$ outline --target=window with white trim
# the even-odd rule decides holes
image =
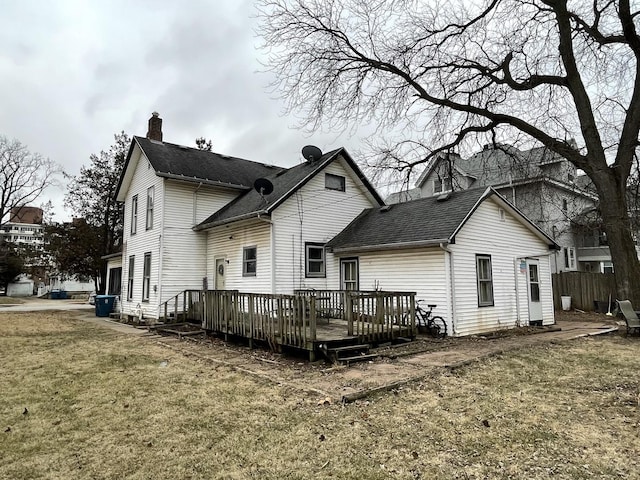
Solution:
[[[154,202],[154,187],[152,186],[147,189],[146,219],[146,230],[149,230],[153,228],[153,224]]]
[[[576,270],[576,256],[575,247],[565,247],[564,249],[565,265],[565,269],[570,270]]]
[[[138,206],[138,195],[134,195],[132,198],[131,211],[131,231],[130,229],[131,235],[132,235],[136,234],[137,230],[137,226]]]
[[[243,277],[256,276],[257,270],[257,246],[252,246],[248,247],[243,247]]]
[[[151,263],[151,252],[144,253],[143,276],[143,285],[142,301],[149,301],[150,291],[150,285]]]
[[[610,261],[605,261],[601,262],[601,269],[602,273],[614,273],[614,266],[612,262]]]
[[[323,278],[326,276],[325,269],[325,249],[323,244],[319,243],[305,243],[306,267],[306,278]]]
[[[127,300],[131,301],[133,298],[134,273],[135,260],[135,256],[130,256],[129,259],[128,272],[127,295]]]
[[[478,292],[478,306],[494,306],[493,286],[492,275],[491,255],[476,255],[477,290]]]
[[[434,194],[442,193],[447,192],[452,190],[452,186],[451,177],[444,177],[442,178],[438,177],[433,180],[433,188]]]

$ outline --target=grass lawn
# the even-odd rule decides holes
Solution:
[[[640,478],[640,337],[605,336],[580,340],[493,357],[453,372],[438,371],[420,384],[350,405],[319,405],[319,400],[297,390],[250,376],[220,364],[209,364],[156,344],[152,339],[127,336],[77,320],[71,314],[47,312],[40,314],[0,314],[0,478],[19,479],[131,478],[136,479],[243,478],[429,479]]]
[[[13,304],[23,304],[24,300],[18,298],[6,296],[0,296],[0,305]]]

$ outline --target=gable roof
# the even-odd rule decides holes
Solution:
[[[265,214],[269,214],[324,168],[340,156],[345,160],[374,200],[381,206],[385,203],[343,147],[324,154],[318,161],[302,163],[288,169],[277,172],[265,177],[271,182],[274,188],[272,193],[263,196],[254,189],[248,191],[213,214],[194,228],[194,230],[201,230],[212,227]]]
[[[123,201],[121,189],[127,187],[133,174],[128,168],[130,164],[133,152],[136,146],[141,150],[149,161],[157,176],[190,182],[202,183],[242,190],[248,190],[253,188],[253,183],[257,178],[264,177],[283,170],[283,168],[248,160],[193,148],[149,139],[144,137],[134,136],[119,182],[116,195],[118,200]]]
[[[552,248],[557,248],[557,244],[538,227],[502,197],[492,187],[484,189],[475,189],[456,191],[444,196],[436,197],[429,197],[385,207],[366,209],[338,235],[328,242],[326,246],[337,252],[376,250],[388,248],[406,248],[454,243],[456,235],[480,204],[489,197],[494,196],[500,205],[519,217],[523,224]]]

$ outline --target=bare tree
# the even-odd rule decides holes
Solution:
[[[410,160],[403,154],[384,155],[384,162],[391,163],[394,156],[403,160],[390,167],[408,171],[438,154],[456,148],[461,154],[495,140],[516,146],[529,147],[542,145],[569,160],[591,178],[600,199],[600,208],[615,267],[619,296],[640,300],[640,269],[627,212],[626,185],[638,143],[640,127],[640,38],[637,32],[638,6],[627,0],[594,0],[587,2],[560,0],[487,0],[483,2],[419,0],[259,0],[260,33],[268,54],[267,67],[276,77],[273,87],[288,101],[288,108],[304,115],[306,126],[315,129],[321,125],[342,128],[375,121],[379,134],[392,132],[391,142],[402,139],[396,151],[414,153]]]
[[[4,136],[0,136],[0,225],[4,225],[9,219],[9,214],[13,208],[27,205],[35,201],[47,187],[57,183],[57,174],[61,173],[60,169],[54,162],[40,154],[30,152],[27,147],[17,140],[10,140]]]

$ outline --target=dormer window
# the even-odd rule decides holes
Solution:
[[[434,179],[433,188],[434,194],[444,193],[452,190],[452,186],[451,177],[444,177],[442,178],[438,178]]]

